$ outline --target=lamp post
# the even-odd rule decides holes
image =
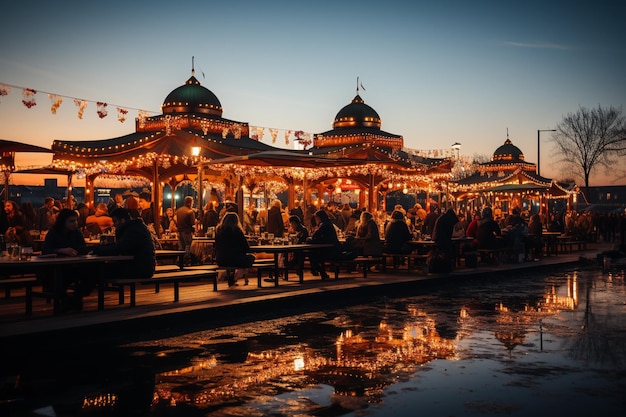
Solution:
[[[538,130],[537,133],[537,175],[540,175],[540,133],[543,132],[554,132],[557,130],[555,129],[550,129],[546,130]]]

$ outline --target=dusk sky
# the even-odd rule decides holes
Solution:
[[[22,89],[14,87],[8,96],[0,97],[0,138],[50,147],[54,139],[73,140],[105,139],[132,133],[138,108],[160,115],[160,106],[170,91],[183,84],[191,74],[191,56],[195,56],[196,78],[219,98],[224,109],[223,117],[256,126],[319,133],[331,129],[335,114],[355,97],[357,75],[365,88],[359,94],[382,117],[382,130],[403,136],[406,148],[441,149],[460,141],[462,155],[489,155],[506,140],[507,128],[511,139],[524,153],[527,161],[537,163],[537,129],[553,129],[563,116],[582,107],[613,106],[626,110],[626,50],[624,28],[626,1],[573,2],[569,1],[480,2],[452,1],[427,2],[387,1],[182,1],[174,3],[131,1],[12,2],[0,26],[0,84],[37,89],[36,106],[29,109],[22,104]],[[566,178],[553,163],[550,133],[542,133],[541,174],[548,177]],[[616,168],[608,178],[601,169],[591,179],[591,185],[626,185],[626,168]],[[47,164],[51,157],[18,155],[17,165]],[[47,93],[62,95],[64,101],[54,116]],[[108,102],[109,115],[101,120],[96,113],[96,101]],[[90,101],[81,121],[73,97]],[[116,105],[131,110],[125,124],[116,119]],[[17,183],[32,182],[23,175],[13,179]],[[272,143],[266,130],[265,143]]]

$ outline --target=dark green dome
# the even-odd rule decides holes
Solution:
[[[200,85],[200,82],[192,75],[183,85],[173,90],[165,99],[162,106],[163,114],[171,114],[198,113],[214,115],[218,117],[222,116],[223,109],[219,100],[216,95],[206,88]]]
[[[380,129],[381,127],[381,119],[377,112],[372,108],[364,103],[364,101],[358,94],[352,101],[338,112],[333,123],[333,128],[358,127],[374,127]]]
[[[520,149],[516,146],[512,144],[511,140],[507,136],[507,138],[504,144],[497,148],[493,155],[493,161],[524,161],[524,155]]]

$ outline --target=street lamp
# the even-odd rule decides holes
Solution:
[[[538,130],[537,137],[537,175],[540,175],[540,133],[543,132],[554,132],[557,130],[555,129],[550,129],[546,130]]]

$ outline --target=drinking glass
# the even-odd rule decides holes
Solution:
[[[33,248],[31,247],[23,247],[22,249],[21,247],[20,260],[25,261],[30,261],[33,252]]]

